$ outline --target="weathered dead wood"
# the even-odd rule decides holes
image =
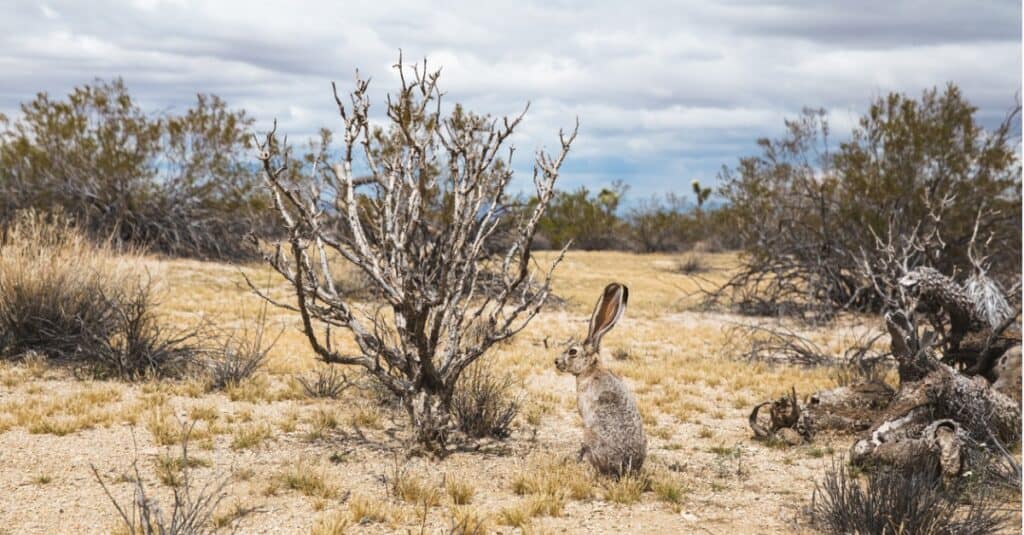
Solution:
[[[858,431],[868,429],[880,411],[888,405],[894,394],[892,388],[880,381],[871,381],[817,392],[808,397],[802,405],[798,401],[794,390],[774,401],[764,402],[754,407],[748,422],[757,439],[779,439],[795,445],[803,441],[811,441],[817,432],[834,430],[843,431]],[[761,424],[758,418],[759,412],[764,406],[770,406],[769,425]]]
[[[808,438],[822,428],[861,433],[851,447],[850,458],[855,465],[887,464],[911,471],[934,466],[946,477],[954,476],[976,463],[1021,441],[1021,364],[1019,314],[1009,306],[1018,284],[1008,293],[988,275],[986,259],[974,253],[978,231],[977,224],[966,250],[974,272],[962,283],[921,262],[922,242],[944,243],[936,236],[900,235],[890,230],[886,241],[876,236],[878,257],[885,261],[878,267],[865,257],[862,276],[871,282],[886,304],[885,324],[891,340],[890,353],[896,361],[900,384],[896,393],[886,386],[867,383],[818,392],[795,415],[790,408],[796,405],[795,394],[756,406],[749,423],[758,438],[778,437],[794,429],[793,422],[800,422],[801,436]],[[758,408],[772,405],[771,424],[766,426],[757,421]]]
[[[964,448],[970,439],[958,422],[950,419],[934,420],[918,431],[910,432],[908,428],[914,426],[921,416],[923,411],[909,413],[906,418],[886,423],[891,424],[886,431],[889,440],[870,447],[861,441],[856,444],[850,460],[855,464],[879,463],[902,467],[917,467],[928,464],[932,460],[936,461],[944,477],[953,477],[959,475],[964,467]],[[856,447],[866,448],[861,450]]]
[[[755,406],[748,418],[748,422],[756,437],[765,440],[780,440],[792,445],[796,445],[813,438],[813,429],[803,421],[803,413],[800,408],[794,388],[789,394],[785,395],[774,401],[765,402]],[[769,406],[770,418],[770,425],[766,427],[758,422],[758,413],[764,406]]]
[[[861,465],[879,463],[905,466],[929,458],[936,460],[945,476],[956,475],[963,467],[960,459],[969,443],[984,443],[994,441],[1004,444],[1014,444],[1020,440],[1021,412],[1019,402],[991,384],[982,376],[968,376],[930,356],[930,339],[919,340],[912,316],[901,312],[886,315],[887,326],[893,338],[893,354],[898,360],[901,379],[900,389],[878,417],[875,424],[851,446],[851,462]]]
[[[809,396],[806,408],[817,431],[832,430],[849,430],[858,431],[868,429],[880,411],[891,402],[894,392],[890,386],[880,381],[870,381],[818,392]]]

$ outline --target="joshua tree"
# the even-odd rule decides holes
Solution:
[[[513,208],[504,193],[513,176],[510,163],[514,149],[503,147],[526,113],[498,120],[469,113],[456,105],[450,114],[442,114],[439,71],[428,71],[426,62],[407,68],[400,59],[395,66],[400,79],[399,93],[387,96],[386,128],[371,126],[367,82],[358,76],[347,104],[333,91],[344,126],[342,146],[335,162],[324,148],[305,166],[296,166],[273,130],[258,142],[265,178],[287,235],[266,258],[293,286],[296,303],[271,302],[300,314],[304,333],[318,357],[327,363],[360,366],[403,401],[418,442],[430,450],[443,451],[451,424],[449,402],[459,374],[495,344],[519,333],[540,310],[549,294],[551,273],[563,257],[559,255],[543,270],[530,255],[536,227],[554,192],[554,184],[579,125],[568,136],[561,132],[557,157],[538,151],[533,174],[536,202]],[[355,266],[386,304],[380,309],[357,308],[336,286],[332,272],[341,261]],[[346,352],[331,337],[337,328],[352,334],[355,350]],[[353,167],[366,171],[362,177],[353,176]]]

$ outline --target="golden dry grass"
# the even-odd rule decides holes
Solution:
[[[23,506],[0,511],[0,524],[22,531],[89,532],[90,526],[109,525],[109,503],[89,485],[88,462],[111,474],[124,473],[136,447],[154,459],[142,465],[145,476],[175,484],[182,468],[158,453],[181,442],[186,424],[192,428],[191,441],[201,446],[204,463],[193,468],[199,479],[232,473],[231,499],[260,511],[239,519],[241,532],[350,533],[436,532],[473,533],[476,525],[507,533],[511,525],[525,532],[682,533],[695,531],[697,522],[712,532],[788,533],[832,453],[844,451],[849,439],[823,437],[811,448],[780,450],[751,441],[745,420],[752,404],[795,388],[802,394],[837,383],[834,370],[745,362],[735,358],[729,325],[749,318],[692,311],[698,283],[672,271],[678,256],[573,251],[556,273],[554,292],[569,301],[565,308],[545,310],[520,336],[493,349],[494,366],[518,379],[525,398],[510,439],[455,453],[443,460],[394,458],[404,447],[403,411],[379,405],[367,392],[349,388],[338,400],[309,399],[293,377],[318,366],[293,314],[271,309],[269,323],[286,329],[260,374],[222,393],[207,393],[200,383],[187,381],[132,384],[74,380],[35,360],[0,364],[0,451],[9,452],[0,491]],[[637,394],[649,440],[649,459],[641,476],[610,482],[574,460],[581,433],[572,377],[556,374],[552,362],[566,337],[583,336],[596,295],[612,279],[630,286],[630,303],[623,320],[604,338],[604,360]],[[255,318],[261,303],[246,289],[239,270],[286,302],[289,288],[260,265],[232,266],[194,261],[144,258],[142,266],[158,284],[160,313],[181,325],[191,325],[201,315],[226,328]],[[810,332],[817,342],[839,355],[863,320],[856,319]],[[735,262],[733,254],[704,255],[712,271],[701,276],[721,282]],[[113,487],[118,498],[130,500],[130,485],[124,482]],[[63,517],[52,504],[83,503]],[[333,343],[354,350],[352,340],[336,333]],[[227,508],[219,516],[226,524],[235,521]],[[50,481],[23,486],[44,474]],[[167,500],[166,486],[156,494]],[[552,254],[540,253],[542,265]]]

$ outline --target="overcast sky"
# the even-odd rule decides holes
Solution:
[[[784,120],[807,106],[828,108],[835,133],[847,132],[871,99],[895,90],[919,96],[922,89],[954,80],[977,107],[983,123],[996,124],[1013,104],[1021,83],[1021,1],[878,1],[864,2],[790,1],[674,2],[520,1],[514,2],[338,1],[308,2],[162,1],[158,0],[49,2],[3,0],[0,22],[0,113],[15,116],[18,104],[45,90],[56,96],[92,79],[121,76],[145,109],[185,109],[199,92],[215,93],[252,114],[262,128],[275,118],[292,139],[339,124],[330,91],[330,80],[349,88],[355,68],[373,78],[374,98],[379,104],[396,79],[390,68],[400,47],[408,58],[426,58],[443,69],[442,84],[450,99],[461,101],[475,111],[499,115],[516,113],[527,100],[533,105],[516,143],[521,170],[536,147],[555,147],[557,130],[581,118],[580,137],[563,176],[562,186],[599,188],[619,178],[631,185],[633,198],[670,190],[687,190],[693,178],[711,184],[719,168],[756,151],[755,139],[780,134]]]

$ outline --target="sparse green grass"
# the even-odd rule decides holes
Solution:
[[[743,449],[739,443],[729,448],[721,444],[720,445],[709,448],[709,452],[715,454],[715,472],[717,476],[721,478],[734,477],[738,479],[746,479],[749,474],[743,454]]]

